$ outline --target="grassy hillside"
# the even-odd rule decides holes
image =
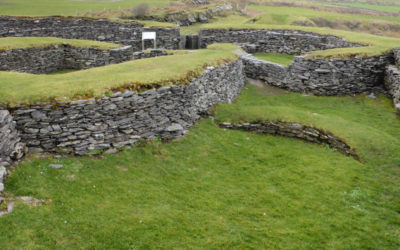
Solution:
[[[81,0],[77,1],[71,0],[33,0],[35,1],[27,0],[0,0],[0,15],[32,16],[62,15],[69,16],[81,15],[87,12],[94,11],[98,11],[106,9],[117,9],[132,8],[144,2],[148,3],[151,6],[164,6],[169,5],[171,1],[167,0],[121,0],[117,1],[111,0]]]
[[[256,23],[278,24],[292,24],[297,21],[301,21],[310,20],[314,18],[323,18],[329,20],[345,20],[350,21],[354,20],[369,21],[375,20],[400,22],[400,17],[386,16],[381,16],[377,15],[373,16],[369,15],[353,14],[345,14],[339,13],[332,11],[327,11],[315,10],[308,8],[289,7],[273,6],[269,6],[249,5],[247,8],[251,10],[256,10],[262,13],[255,17]]]
[[[366,3],[337,3],[338,5],[345,6],[360,8],[367,9],[376,10],[380,11],[393,12],[397,13],[400,12],[400,6],[393,6],[389,4],[389,5],[368,4]],[[397,3],[400,4],[400,2]]]
[[[234,105],[219,105],[216,110],[217,122],[227,121],[238,122],[259,119],[279,119],[310,124],[332,131],[355,147],[362,158],[362,164],[326,147],[279,137],[255,135],[244,132],[219,129],[211,120],[203,120],[182,139],[166,144],[155,141],[100,160],[92,158],[42,159],[32,157],[19,166],[6,182],[7,197],[26,195],[46,200],[44,205],[35,208],[18,202],[14,212],[0,219],[0,248],[189,248],[259,248],[308,249],[336,248],[363,249],[367,248],[396,249],[399,244],[400,216],[398,212],[400,201],[399,177],[400,123],[386,98],[374,100],[363,97],[311,97],[248,86]],[[48,168],[53,163],[63,164],[64,168],[59,170]]]
[[[5,104],[12,105],[26,103],[33,103],[40,100],[44,101],[55,100],[64,101],[71,100],[76,98],[100,96],[104,95],[112,89],[125,88],[136,90],[179,84],[188,84],[192,78],[202,73],[207,66],[213,66],[236,59],[238,56],[231,51],[238,49],[236,46],[227,44],[210,45],[209,49],[201,50],[189,54],[183,53],[179,53],[169,56],[137,60],[116,64],[61,74],[39,75],[11,72],[0,72],[0,104]],[[23,92],[19,91],[24,88]]]

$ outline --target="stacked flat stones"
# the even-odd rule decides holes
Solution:
[[[0,37],[19,37],[23,36],[34,37],[56,37],[72,39],[94,40],[112,42],[127,45],[131,45],[134,51],[142,50],[142,32],[153,31],[157,33],[157,47],[168,49],[179,49],[180,39],[180,34],[179,29],[173,28],[144,28],[143,25],[136,22],[116,22],[100,19],[65,17],[48,17],[42,18],[16,17],[0,16]],[[146,41],[146,47],[153,47],[152,41]]]
[[[330,133],[325,132],[316,128],[311,127],[302,125],[298,123],[278,122],[267,121],[263,122],[254,123],[232,124],[226,122],[219,125],[220,127],[229,129],[246,131],[259,134],[265,134],[278,135],[288,137],[295,138],[314,143],[321,144],[325,144],[332,148],[333,148],[346,155],[351,156],[358,160],[359,160],[359,156],[355,152],[346,142]]]
[[[112,148],[117,148],[133,144],[142,138],[152,138],[159,137],[167,140],[181,136],[212,106],[218,103],[231,103],[240,92],[245,82],[242,62],[239,59],[230,63],[206,70],[200,77],[193,79],[190,85],[181,85],[149,90],[139,94],[129,91],[122,93],[116,93],[106,98],[74,101],[67,103],[59,103],[55,106],[43,103],[37,105],[23,106],[17,106],[11,109],[12,115],[22,139],[32,152],[56,152],[73,153],[79,155],[89,154],[93,150],[106,150]]]
[[[39,74],[45,74],[55,72],[66,69],[80,70],[128,61],[133,59],[133,51],[132,46],[124,46],[120,48],[110,49],[82,48],[73,47],[67,44],[62,44],[39,48],[30,48],[6,50],[0,51],[0,70],[5,71],[12,71]]]
[[[201,30],[199,33],[199,39],[200,47],[204,48],[213,43],[234,43],[239,45],[249,53],[255,53],[257,52],[266,53],[303,54],[311,51],[338,48],[363,46],[362,45],[348,42],[342,38],[331,35],[322,35],[309,32],[290,30],[262,30],[240,29],[211,29],[207,30]]]
[[[0,110],[0,194],[4,188],[3,181],[7,175],[7,171],[6,167],[8,167],[18,160],[20,160],[27,151],[24,143],[20,142],[20,137],[15,125],[16,124],[13,118],[7,110]]]
[[[387,66],[385,74],[385,85],[388,90],[390,94],[393,98],[393,102],[395,106],[399,111],[400,109],[400,73],[399,69],[400,65],[400,50],[398,49],[394,49],[395,64]]]
[[[294,61],[287,67],[274,63],[258,59],[249,54],[242,56],[246,74],[250,78],[263,80],[270,85],[290,90],[291,91],[305,93],[311,93],[315,95],[335,96],[346,95],[350,95],[362,93],[386,93],[386,89],[383,83],[384,81],[385,70],[386,66],[392,64],[394,60],[393,55],[389,53],[380,56],[376,56],[368,58],[362,58],[358,57],[346,59],[312,59],[301,56],[294,57]]]

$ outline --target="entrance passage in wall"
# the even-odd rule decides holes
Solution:
[[[154,49],[156,49],[156,32],[143,32],[142,35],[142,50],[145,50],[145,40],[153,40],[154,42]]]

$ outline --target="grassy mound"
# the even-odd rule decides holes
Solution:
[[[89,48],[106,49],[110,49],[122,47],[122,45],[113,43],[93,41],[88,40],[68,39],[49,37],[7,37],[5,38],[0,38],[0,50],[7,50],[21,48],[37,48],[48,47],[53,45],[68,44],[71,46],[81,48]]]
[[[79,98],[98,97],[108,93],[113,90],[117,90],[130,89],[139,91],[142,89],[180,84],[188,84],[192,78],[201,74],[207,66],[215,66],[223,63],[232,61],[239,56],[232,51],[238,49],[236,46],[227,44],[217,44],[209,47],[208,49],[195,51],[195,53],[177,53],[176,55],[138,60],[117,64],[61,74],[41,75],[36,75],[23,73],[7,72],[0,72],[0,104],[7,105],[26,104],[38,101],[49,101],[53,100],[66,101]]]
[[[0,218],[0,248],[111,248],[115,249],[138,248],[263,248],[303,249],[346,248],[356,249],[373,248],[394,249],[398,248],[400,191],[398,183],[400,159],[398,153],[400,149],[400,123],[386,99],[309,97],[291,93],[267,94],[249,85],[234,105],[219,105],[216,110],[216,121],[250,121],[254,119],[278,119],[303,122],[331,130],[355,146],[362,155],[363,164],[326,147],[279,137],[256,135],[244,132],[219,129],[211,120],[201,121],[186,137],[164,145],[156,141],[100,160],[91,158],[47,159],[26,159],[5,183],[8,197],[26,195],[46,200],[44,205],[37,207],[17,203],[13,213]],[[50,169],[49,164],[64,164],[64,169]]]
[[[289,66],[292,62],[294,58],[294,56],[285,54],[271,53],[257,53],[252,55],[262,60],[269,61],[275,63],[280,64],[284,66]]]

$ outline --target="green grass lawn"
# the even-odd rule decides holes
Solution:
[[[164,6],[169,5],[171,1],[167,0],[122,0],[118,1],[112,0],[81,0],[77,1],[71,0],[33,0],[35,1],[27,0],[0,0],[0,15],[30,16],[37,16],[60,15],[70,16],[81,15],[87,12],[95,11],[99,11],[107,9],[121,9],[132,8],[144,2],[152,6]]]
[[[49,37],[6,37],[4,38],[0,38],[0,50],[7,50],[19,48],[31,48],[48,47],[54,45],[59,45],[65,43],[75,47],[84,48],[112,49],[121,47],[123,45],[111,43],[86,40],[68,39]]]
[[[268,61],[283,65],[284,66],[289,66],[292,62],[294,58],[294,56],[292,55],[283,54],[273,53],[257,53],[252,55],[262,60]]]
[[[86,157],[62,159],[26,159],[6,181],[6,197],[27,195],[48,201],[43,205],[35,208],[18,202],[13,213],[0,218],[0,249],[16,248],[20,249],[89,248],[135,249],[150,248],[218,248],[349,249],[397,249],[399,245],[400,221],[400,189],[398,183],[400,175],[400,123],[387,99],[370,100],[363,97],[315,97],[283,92],[277,95],[265,94],[265,90],[250,86],[246,86],[238,101],[232,105],[219,105],[216,109],[216,122],[228,121],[237,122],[268,119],[277,119],[300,122],[330,130],[355,147],[362,158],[362,164],[327,147],[285,138],[219,129],[210,119],[202,120],[183,138],[167,144],[156,141],[100,159]],[[64,168],[59,170],[48,168],[53,163],[63,164]]]
[[[209,49],[198,50],[194,53],[179,53],[169,56],[137,60],[84,70],[61,74],[39,75],[11,72],[0,71],[0,104],[6,105],[11,105],[27,103],[33,103],[37,101],[57,100],[64,101],[85,97],[97,97],[109,93],[111,89],[126,88],[138,89],[161,86],[167,86],[179,84],[188,84],[192,78],[202,73],[207,66],[214,66],[237,59],[238,55],[232,52],[238,47],[228,44],[216,44],[210,46]]]

